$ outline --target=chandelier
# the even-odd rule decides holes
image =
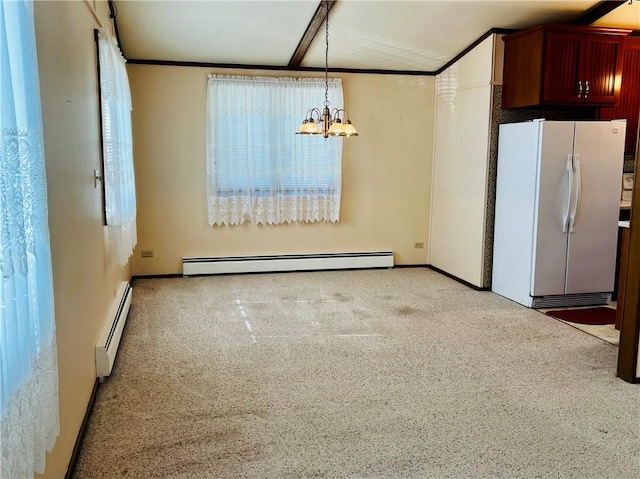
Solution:
[[[317,135],[321,134],[325,139],[329,136],[357,136],[358,134],[351,122],[347,110],[335,108],[331,111],[328,96],[328,60],[329,38],[329,2],[325,1],[326,12],[325,21],[325,39],[326,43],[325,54],[325,99],[322,111],[316,107],[311,109],[306,113],[305,118],[301,125],[296,132],[296,134],[311,135]]]

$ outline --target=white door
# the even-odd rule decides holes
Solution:
[[[576,212],[573,232],[569,235],[566,292],[570,294],[613,291],[614,282],[620,198],[626,122],[577,122],[575,137],[575,162],[576,166],[575,181]]]
[[[533,256],[533,266],[531,286],[531,296],[539,296],[564,294],[565,290],[567,247],[568,235],[566,225],[566,221],[569,210],[570,188],[570,174],[568,168],[573,152],[575,122],[553,121],[542,123],[541,151],[538,169],[538,196],[536,204]]]

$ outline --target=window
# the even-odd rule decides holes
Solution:
[[[100,79],[104,176],[105,212],[108,231],[110,255],[112,263],[122,266],[126,265],[137,242],[136,217],[136,199],[132,140],[131,111],[132,107],[129,84],[124,59],[114,38],[105,30],[99,30],[98,35],[98,48]]]
[[[46,451],[52,449],[59,431],[58,412],[58,387],[51,258],[47,217],[47,201],[42,124],[33,11],[33,4],[29,1],[1,1],[0,6],[0,448],[0,478],[15,478],[33,477],[34,471],[44,473]]]
[[[295,132],[310,107],[323,104],[325,89],[324,79],[252,77],[209,75],[207,115],[207,177],[208,217],[210,225],[235,225],[249,221],[253,224],[276,224],[288,222],[338,221],[340,208],[342,139],[296,135]],[[341,80],[334,79],[329,82],[329,100],[332,105],[343,105]]]

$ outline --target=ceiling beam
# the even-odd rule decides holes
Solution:
[[[579,18],[572,22],[573,25],[582,25],[586,26],[590,25],[625,3],[629,3],[629,0],[608,0],[606,1],[601,1],[591,8],[583,13]]]
[[[327,3],[330,11],[338,0],[322,0],[318,6],[306,29],[298,45],[287,66],[288,69],[295,69],[299,68],[311,44],[325,20],[328,13],[326,10]]]

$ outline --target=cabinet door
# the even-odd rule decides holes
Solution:
[[[606,104],[615,104],[619,100],[620,88],[620,80],[622,73],[622,67],[624,38],[606,35],[585,35],[585,55],[583,72],[581,75],[583,83],[583,101],[587,103]]]
[[[547,103],[559,103],[568,104],[582,102],[582,95],[580,91],[580,85],[584,90],[584,84],[579,84],[582,80],[579,67],[585,56],[585,36],[581,34],[571,34],[555,32],[549,32],[546,36],[546,42],[544,62],[543,101]]]
[[[604,120],[619,119],[627,119],[627,130],[625,148],[625,155],[634,156],[636,151],[636,145],[638,137],[638,122],[640,114],[640,37],[627,37],[625,42],[622,77],[619,102],[616,106],[609,108],[601,108],[599,118]]]

